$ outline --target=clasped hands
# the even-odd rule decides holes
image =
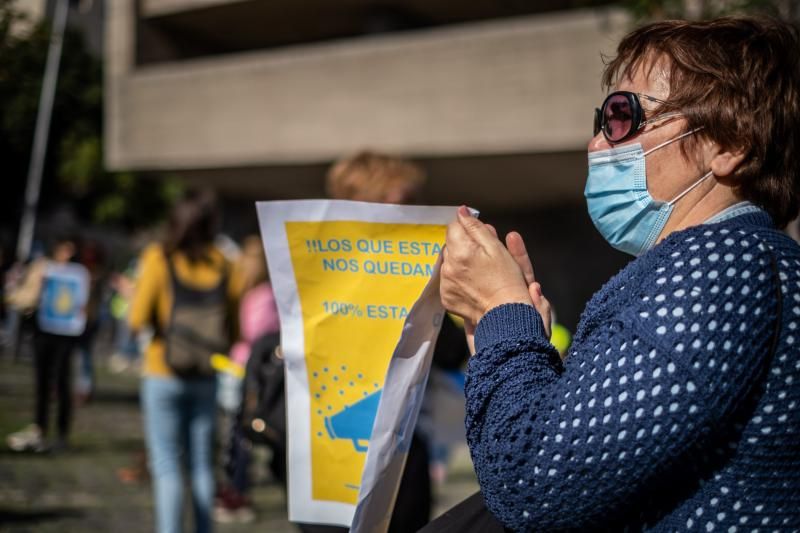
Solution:
[[[504,246],[493,227],[476,219],[464,205],[458,208],[456,219],[448,225],[441,270],[440,296],[443,306],[450,312],[463,318],[471,351],[475,353],[472,338],[476,324],[488,311],[500,305],[510,303],[521,303],[533,306],[541,315],[548,338],[550,334],[550,304],[542,293],[540,284],[535,280],[533,267],[521,235],[511,231],[506,237]]]

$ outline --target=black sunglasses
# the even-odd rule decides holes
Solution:
[[[680,111],[662,114],[648,120],[644,115],[644,110],[641,104],[640,98],[660,104],[666,104],[667,102],[644,94],[625,91],[617,91],[609,94],[605,99],[601,107],[595,109],[594,124],[594,136],[602,131],[605,138],[612,143],[619,143],[633,136],[648,123],[680,115]]]

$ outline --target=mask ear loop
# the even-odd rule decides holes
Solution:
[[[709,177],[713,175],[713,171],[709,171],[694,183],[667,204],[672,206],[682,198],[697,187],[704,181]]]
[[[668,203],[668,205],[672,206],[682,198],[698,186],[709,177],[714,174],[711,170],[694,183]],[[644,157],[654,151],[695,133],[703,128],[703,126],[699,127],[684,133],[672,139],[666,141],[643,153]]]
[[[676,137],[666,141],[654,147],[647,151],[643,155],[645,156],[661,148],[679,140],[683,138],[693,134],[702,129],[703,129],[703,126],[699,127],[684,133]]]

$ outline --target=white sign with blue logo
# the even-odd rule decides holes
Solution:
[[[85,329],[87,319],[86,310],[90,287],[90,276],[88,270],[82,265],[75,263],[69,263],[63,264],[51,263],[46,268],[43,280],[40,301],[37,313],[37,320],[39,329],[44,332],[58,335],[71,336],[80,336]]]

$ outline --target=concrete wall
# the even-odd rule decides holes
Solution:
[[[112,169],[161,170],[180,175],[190,183],[214,186],[225,194],[232,207],[227,214],[238,227],[255,229],[253,200],[323,197],[323,176],[330,161],[365,146],[407,155],[416,158],[430,174],[423,202],[431,204],[470,204],[501,230],[518,229],[527,237],[538,275],[564,323],[574,327],[585,300],[628,259],[607,246],[591,225],[581,196],[586,173],[586,144],[591,134],[593,111],[604,95],[599,82],[602,52],[610,53],[629,22],[619,11],[577,11],[443,27],[434,29],[140,66],[136,66],[136,17],[134,0],[115,0],[107,5],[106,124],[106,163]],[[151,17],[184,6],[195,7],[210,0],[142,0]]]
[[[161,16],[192,9],[197,9],[239,2],[240,0],[141,0],[141,14],[148,17],[155,16]]]
[[[591,133],[592,111],[603,96],[599,80],[602,65],[600,54],[610,52],[629,21],[618,11],[575,11],[357,39],[134,68],[135,24],[134,0],[117,0],[108,4],[106,148],[107,165],[114,169],[213,169],[325,162],[366,145],[419,157],[438,157],[582,151]],[[168,0],[151,0],[150,4],[169,4]]]

